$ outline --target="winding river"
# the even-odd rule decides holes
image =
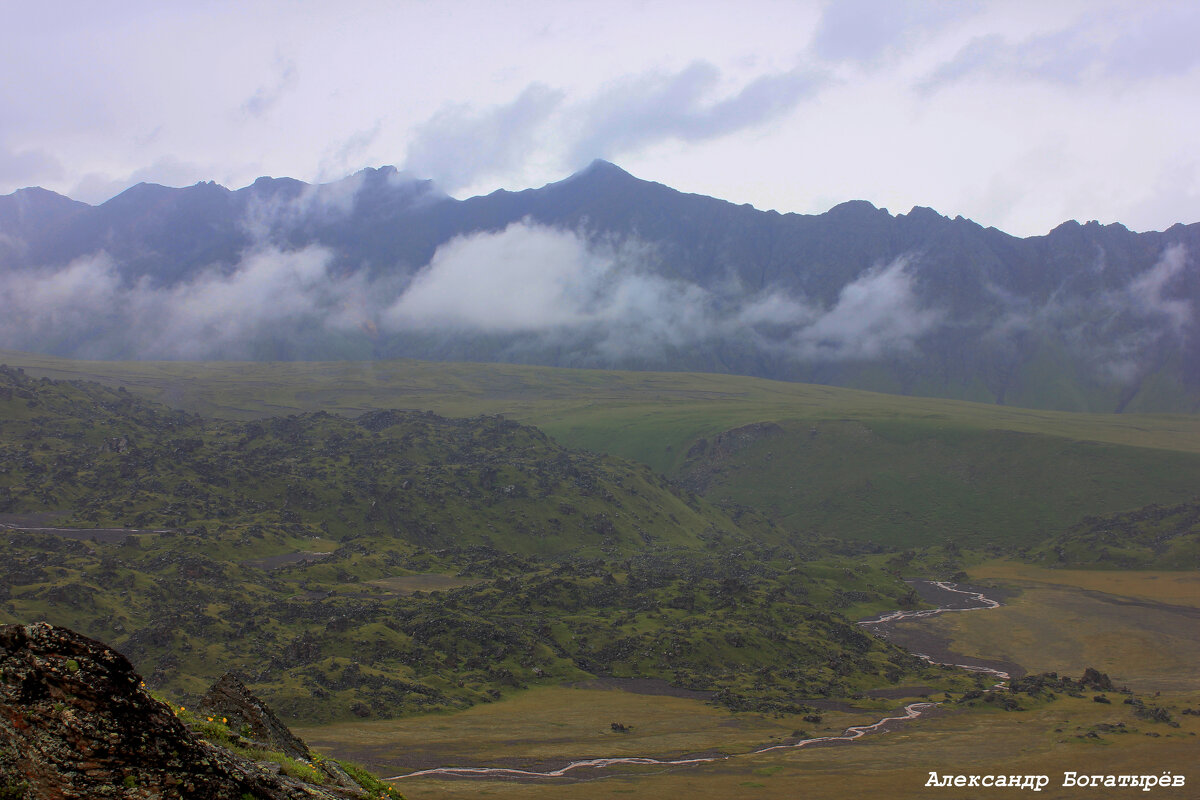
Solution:
[[[797,749],[823,743],[854,741],[870,733],[879,731],[889,724],[908,721],[937,706],[935,702],[919,702],[906,705],[901,715],[885,717],[870,725],[848,727],[842,735],[809,738],[786,744],[772,745],[741,754],[707,756],[677,759],[658,759],[646,757],[613,757],[588,759],[573,761],[558,769],[542,771],[494,767],[441,767],[421,770],[384,779],[390,780],[441,775],[459,777],[558,778],[577,770],[601,769],[622,765],[679,766],[730,760],[734,758],[780,750]],[[946,581],[928,581],[927,583],[947,593],[963,595],[958,602],[937,608],[914,611],[899,610],[858,622],[865,627],[878,626],[906,619],[927,617],[943,613],[998,608],[1002,603],[979,592],[958,588]],[[964,669],[993,675],[1005,682],[1011,676],[1006,672],[987,667],[953,664]],[[933,664],[940,664],[927,655],[913,653]]]
[[[924,618],[944,613],[992,609],[1000,607],[1001,603],[997,600],[987,597],[981,592],[955,588],[953,584],[945,581],[908,581],[913,584],[922,583],[936,587],[944,592],[964,596],[960,602],[968,605],[948,605],[935,608],[912,611],[899,610],[885,613],[875,618],[859,621],[860,626],[878,626],[906,619]],[[969,671],[992,675],[1001,680],[996,685],[997,689],[1012,676],[1006,671],[984,666],[949,662],[940,662],[923,653],[913,652],[914,655],[936,665],[950,665]]]

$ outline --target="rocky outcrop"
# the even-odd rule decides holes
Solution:
[[[230,729],[293,758],[311,761],[312,755],[304,742],[293,734],[287,726],[232,673],[225,673],[208,691],[201,700],[200,709],[209,714],[227,719]]]
[[[298,800],[302,798],[344,798],[361,794],[321,788],[273,773],[261,765],[198,738],[167,705],[152,697],[126,657],[103,644],[60,627],[40,624],[0,626],[0,797],[27,800],[65,800],[69,798],[174,798],[192,800],[242,800],[247,796],[268,800]]]
[[[716,477],[723,473],[730,467],[732,459],[740,452],[762,441],[781,436],[784,432],[783,428],[774,422],[758,422],[721,432],[710,441],[704,437],[696,440],[689,449],[678,479],[689,490],[699,493],[704,493]]]
[[[234,673],[225,673],[208,691],[200,701],[200,711],[212,716],[221,718],[226,725],[254,746],[282,753],[290,758],[311,763],[334,785],[346,788],[356,788],[357,784],[334,762],[315,760],[306,743],[294,734],[275,714],[268,705],[252,693]]]

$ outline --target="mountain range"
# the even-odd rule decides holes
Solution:
[[[1020,238],[921,206],[897,215],[864,201],[847,202],[818,215],[782,214],[686,193],[634,177],[613,164],[598,160],[574,176],[540,188],[455,200],[428,182],[391,168],[367,169],[338,182],[312,185],[288,178],[262,178],[235,192],[210,182],[178,189],[142,183],[95,207],[34,187],[0,199],[0,348],[100,359],[368,360],[400,357],[614,368],[723,372],[892,392],[1064,410],[1193,412],[1200,409],[1200,335],[1195,310],[1200,297],[1200,223],[1140,234],[1117,224],[1065,222],[1044,236]]]

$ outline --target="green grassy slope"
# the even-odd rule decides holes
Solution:
[[[764,509],[792,528],[909,546],[955,538],[967,541],[1027,544],[1058,532],[1087,515],[1194,500],[1200,481],[1200,417],[1185,415],[1077,414],[888,395],[827,387],[709,374],[608,372],[519,366],[399,361],[364,363],[213,363],[83,362],[2,352],[0,360],[23,364],[38,374],[128,382],[132,390],[177,406],[233,418],[318,409],[351,414],[378,407],[426,408],[449,414],[499,413],[538,426],[563,444],[638,460],[719,498]],[[716,441],[725,432],[764,422],[779,424],[780,437],[743,448],[735,457],[713,460],[698,443]]]
[[[711,499],[736,501],[759,509],[791,529],[907,547],[952,540],[969,544],[1031,545],[1071,526],[1087,515],[1121,511],[1153,502],[1182,502],[1200,492],[1200,455],[974,427],[928,420],[786,421],[777,425],[737,429],[694,445],[678,477]]]
[[[218,417],[241,419],[318,410],[351,415],[382,408],[415,408],[452,416],[501,413],[518,421],[536,425],[566,444],[633,458],[668,474],[678,469],[692,440],[762,420],[860,420],[919,419],[947,425],[1040,434],[1071,439],[1200,453],[1200,417],[1192,415],[1078,414],[906,396],[716,374],[599,371],[498,364],[476,364],[401,360],[368,362],[92,362],[0,350],[0,363],[23,367],[31,374],[59,379],[83,379],[123,385],[132,391],[170,406]]]
[[[1068,530],[1033,548],[1031,555],[1038,563],[1058,568],[1083,567],[1134,570],[1200,570],[1200,503],[1192,502],[1169,506],[1151,506],[1122,513],[1086,517]]]

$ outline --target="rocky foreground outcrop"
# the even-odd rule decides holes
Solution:
[[[170,707],[152,697],[126,657],[103,644],[58,626],[40,624],[0,626],[0,798],[7,800],[55,800],[71,798],[175,798],[191,800],[285,800],[361,797],[363,793],[342,788],[317,787],[273,772],[270,768],[202,740],[180,721]]]
[[[295,735],[275,714],[267,704],[251,692],[234,673],[225,673],[208,691],[200,701],[201,710],[223,720],[231,729],[239,732],[238,737],[257,747],[282,753],[289,758],[313,764],[325,777],[327,783],[350,789],[357,788],[357,784],[336,762],[316,760],[305,742]]]

